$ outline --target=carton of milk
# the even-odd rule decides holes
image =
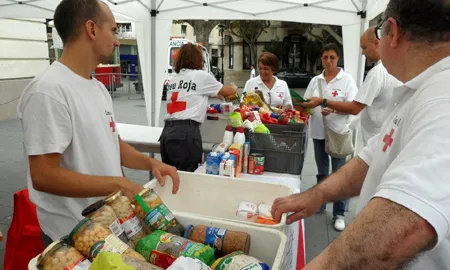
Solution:
[[[230,155],[229,151],[228,153],[227,151],[223,156],[220,164],[219,171],[219,175],[223,176],[227,176],[232,177],[234,178],[235,174],[235,162],[236,160],[234,155]]]
[[[222,160],[222,156],[224,156],[220,153],[212,152],[210,153],[208,153],[206,160],[206,174],[219,175],[219,170],[220,164]]]

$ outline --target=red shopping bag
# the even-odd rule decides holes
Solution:
[[[41,235],[41,231],[37,216],[36,207],[29,199],[28,189],[24,189],[14,193],[14,212],[12,222],[7,234],[6,250],[4,260],[4,270],[27,270],[29,261],[35,257],[43,251],[44,247]]]

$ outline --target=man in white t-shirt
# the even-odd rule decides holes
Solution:
[[[84,208],[113,192],[122,191],[124,195],[131,199],[144,188],[124,177],[121,166],[144,170],[151,170],[160,183],[164,185],[163,175],[169,175],[173,181],[173,194],[178,191],[179,179],[176,169],[140,153],[120,139],[116,125],[112,101],[104,85],[92,77],[91,73],[99,63],[108,63],[112,58],[115,47],[119,45],[116,35],[117,27],[112,13],[107,5],[97,0],[63,0],[57,7],[54,17],[55,26],[64,43],[64,52],[61,58],[55,62],[27,86],[21,97],[17,108],[24,134],[24,150],[29,162],[28,179],[28,187],[31,200],[36,206],[45,246],[69,233],[83,217],[81,213]]]
[[[358,157],[353,159],[321,184],[301,194],[278,199],[274,202],[272,210],[275,219],[279,220],[282,213],[295,212],[288,219],[288,223],[312,215],[323,202],[360,195],[355,220],[335,241],[304,269],[448,269],[450,265],[450,128],[449,124],[450,114],[450,0],[391,0],[384,14],[385,18],[376,29],[380,42],[381,58],[388,72],[405,84],[394,89],[393,101],[394,109],[383,124],[379,134],[371,139]]]
[[[256,77],[256,73],[255,66],[252,64],[250,67],[251,70],[250,79],[252,79]]]
[[[379,41],[376,37],[374,27],[370,27],[361,37],[360,42],[362,52],[370,63],[377,63],[366,76],[365,80],[353,101],[349,102],[327,100],[326,106],[340,113],[358,115],[358,120],[360,120],[363,140],[365,146],[370,138],[378,134],[382,124],[392,108],[391,103],[394,88],[402,84],[402,83],[388,73],[382,64],[379,49]],[[315,106],[321,106],[323,99],[319,97],[312,97],[310,102]]]

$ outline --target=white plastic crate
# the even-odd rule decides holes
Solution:
[[[254,257],[267,264],[271,267],[271,270],[280,270],[283,262],[287,240],[287,238],[285,234],[277,230],[251,226],[245,224],[232,222],[224,220],[200,216],[187,213],[173,212],[179,223],[185,227],[189,225],[205,225],[205,226],[221,228],[241,232],[247,232],[250,236],[250,244],[249,255]],[[37,256],[29,262],[28,270],[37,270],[36,266]]]
[[[193,225],[202,225],[226,229],[234,231],[245,232],[250,235],[250,244],[249,255],[256,258],[270,266],[271,270],[283,269],[281,267],[283,262],[287,240],[287,238],[285,234],[277,230],[260,227],[250,226],[246,224],[231,222],[226,220],[204,217],[187,213],[173,212],[178,222],[184,226]]]
[[[169,177],[165,177],[166,183],[165,187],[161,187],[156,180],[153,180],[143,186],[156,190],[155,191],[170,210],[174,212],[181,212],[222,219],[254,226],[276,229],[284,233],[286,224],[287,214],[283,215],[280,223],[273,225],[269,225],[237,220],[236,213],[239,203],[243,201],[252,202],[256,204],[266,204],[271,205],[276,198],[288,196],[294,193],[292,189],[283,185],[252,181],[239,178],[232,178],[212,175],[183,172],[179,171],[180,181],[180,188],[176,195],[172,195],[172,181]]]

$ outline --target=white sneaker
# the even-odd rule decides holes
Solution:
[[[343,216],[337,216],[335,217],[334,228],[338,231],[343,231],[345,228],[345,221]]]

